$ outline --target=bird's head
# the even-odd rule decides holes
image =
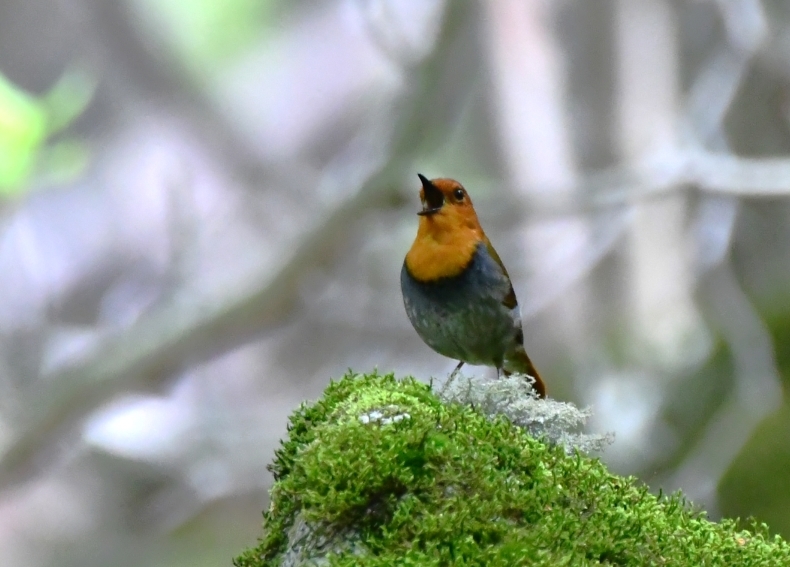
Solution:
[[[487,239],[481,227],[469,196],[463,186],[455,180],[443,178],[430,180],[419,174],[422,185],[420,192],[422,209],[416,214],[420,215],[417,237],[406,259],[407,266],[414,276],[426,281],[457,275],[469,264],[477,246],[482,241],[487,243]]]
[[[421,174],[417,174],[423,184],[420,193],[422,208],[417,214],[421,216],[420,223],[420,229],[430,232],[465,230],[480,230],[479,222],[470,198],[463,186],[455,180],[443,178],[430,180]]]

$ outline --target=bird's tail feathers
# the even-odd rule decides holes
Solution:
[[[504,370],[506,374],[515,373],[519,373],[526,374],[534,378],[533,388],[541,399],[546,397],[546,389],[545,384],[523,347],[516,349],[509,358],[505,361]]]

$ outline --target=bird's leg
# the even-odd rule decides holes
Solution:
[[[461,360],[449,376],[446,382],[443,384],[441,392],[444,393],[452,382],[453,382],[457,374],[465,363]]]

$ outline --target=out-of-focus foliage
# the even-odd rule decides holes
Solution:
[[[767,522],[776,533],[790,534],[790,484],[787,479],[790,466],[790,407],[786,401],[783,406],[761,423],[751,436],[741,452],[721,481],[719,488],[722,512],[728,515],[753,516],[759,521]],[[784,383],[785,393],[790,383],[790,313],[783,312],[768,318],[769,328],[773,337],[778,369]],[[784,298],[774,303],[780,305],[784,304]]]
[[[37,150],[46,137],[47,127],[47,116],[43,105],[34,98],[15,87],[4,77],[0,74],[0,191],[8,195],[24,189],[23,183],[32,171]]]
[[[785,405],[762,423],[754,433],[719,485],[722,512],[729,516],[749,516],[768,524],[773,532],[783,534],[790,533],[790,488],[787,481],[790,468],[790,441],[787,433],[790,429],[790,409]]]
[[[159,40],[173,48],[188,69],[199,76],[219,70],[235,57],[239,56],[268,29],[274,26],[274,18],[282,9],[283,0],[228,0],[219,2],[214,0],[137,0],[145,17],[155,20],[163,27],[164,37]]]
[[[0,73],[0,195],[13,195],[27,189],[26,185],[38,164],[41,171],[59,176],[76,174],[87,161],[87,151],[82,143],[75,140],[66,140],[55,144],[42,154],[43,147],[48,138],[69,126],[83,111],[90,100],[92,88],[91,82],[80,73],[68,73],[44,97],[35,97],[18,88]]]

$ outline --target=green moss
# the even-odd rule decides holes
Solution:
[[[302,407],[290,418],[289,437],[282,445],[271,468],[275,476],[271,507],[264,515],[264,534],[257,547],[248,550],[234,561],[237,567],[279,566],[290,552],[288,564],[302,564],[292,551],[301,545],[300,558],[318,557],[332,550],[325,565],[547,565],[718,565],[790,565],[790,546],[779,538],[769,539],[764,525],[751,532],[737,530],[733,522],[712,523],[689,508],[680,496],[656,497],[634,479],[614,476],[597,460],[536,440],[504,418],[488,418],[469,406],[443,403],[423,384],[409,378],[399,382],[391,376],[349,374],[329,386],[320,401]]]

